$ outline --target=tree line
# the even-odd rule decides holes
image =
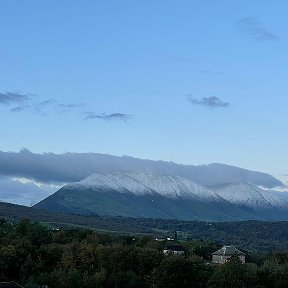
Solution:
[[[168,235],[173,231],[180,231],[189,234],[193,239],[209,241],[213,241],[224,244],[230,243],[249,250],[262,251],[288,250],[288,221],[275,222],[253,221],[227,222],[217,222],[189,221],[181,221],[173,219],[134,218],[116,217],[94,217],[56,213],[52,213],[27,207],[0,202],[0,218],[10,219],[12,221],[19,221],[24,218],[28,218],[34,221],[49,223],[55,223],[59,226],[68,228],[76,224],[83,227],[99,229],[99,230],[114,231],[130,234],[141,233],[150,234],[155,236],[159,236],[159,234]]]
[[[288,253],[284,252],[266,254],[252,253],[248,254],[248,264],[242,264],[237,257],[223,265],[215,265],[211,263],[211,253],[218,249],[219,245],[212,242],[191,240],[181,243],[185,251],[185,256],[163,255],[163,248],[171,243],[180,244],[176,241],[157,241],[152,237],[145,236],[141,237],[100,233],[87,229],[52,229],[35,222],[25,219],[16,224],[3,219],[0,222],[0,281],[15,281],[27,288],[38,288],[47,285],[51,288],[86,288],[99,287],[108,288],[134,287],[145,288],[151,287],[164,288],[181,287],[209,287],[213,288],[238,287],[266,287],[273,288],[288,287]]]

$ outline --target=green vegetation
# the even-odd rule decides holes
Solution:
[[[0,218],[4,218],[14,222],[26,218],[46,224],[52,227],[73,228],[86,228],[93,229],[100,232],[137,235],[152,235],[156,237],[174,235],[174,231],[178,231],[178,235],[185,240],[189,239],[211,241],[221,244],[226,245],[232,244],[240,247],[248,251],[279,251],[288,250],[288,222],[269,222],[253,221],[231,222],[219,222],[185,221],[181,221],[169,219],[133,218],[115,217],[92,217],[77,215],[54,213],[16,205],[4,203],[0,203]]]
[[[207,287],[211,288],[240,287],[265,287],[274,288],[288,287],[288,253],[260,254],[251,254],[248,258],[250,263],[242,264],[237,257],[223,265],[212,265],[210,257],[211,253],[220,247],[213,242],[199,241],[186,241],[181,243],[185,251],[185,256],[165,256],[162,251],[165,246],[173,243],[177,245],[177,241],[157,241],[148,236],[136,237],[131,236],[102,234],[88,229],[54,229],[26,219],[21,220],[17,225],[3,219],[0,222],[0,281],[16,281],[28,288],[37,288],[47,284],[49,288],[119,287],[148,287],[164,288],[183,287]]]

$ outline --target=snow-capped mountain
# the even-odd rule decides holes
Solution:
[[[250,207],[256,209],[271,208],[271,207],[275,208],[288,209],[288,202],[275,195],[274,191],[264,190],[250,184],[238,183],[240,184],[234,184],[220,185],[212,188],[212,190],[220,196],[225,199],[231,203],[236,205]]]
[[[95,173],[79,182],[65,186],[70,188],[83,187],[88,187],[102,190],[104,189],[117,191],[121,193],[133,193],[134,195],[141,196],[149,194],[152,195],[156,193],[167,198],[178,199],[176,198],[192,199],[196,198],[204,200],[217,201],[224,201],[215,192],[205,187],[190,180],[180,177],[165,176],[149,172],[141,172],[127,173],[109,173],[105,175],[101,174]]]
[[[288,201],[269,191],[265,191],[250,184],[231,184],[208,187],[199,184],[187,178],[153,173],[149,171],[141,172],[119,172],[103,174],[94,173],[81,181],[66,185],[54,194],[35,205],[35,207],[53,211],[104,216],[118,216],[164,218],[170,218],[195,220],[220,221],[257,219],[262,220],[288,220]]]

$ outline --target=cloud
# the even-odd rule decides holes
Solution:
[[[71,112],[73,110],[84,106],[84,104],[68,103],[62,103],[52,98],[50,99],[44,99],[44,100],[37,96],[32,98],[27,95],[16,93],[8,92],[0,93],[0,104],[13,105],[9,112],[17,113],[26,112],[33,113],[41,115],[46,116],[52,113],[56,114],[65,113]],[[107,113],[98,114],[93,112],[83,112],[84,120],[98,119],[107,121],[111,120],[118,121],[127,121],[130,117],[128,114],[120,113],[105,114]]]
[[[48,99],[42,100],[38,98],[40,97],[31,97],[27,95],[8,92],[4,93],[0,93],[0,103],[8,104],[12,105],[13,104],[18,104],[18,106],[16,106],[10,109],[11,112],[23,112],[28,110],[31,112],[37,113],[39,114],[46,115],[43,110],[49,105],[56,102],[56,100],[52,99]]]
[[[230,106],[230,103],[222,101],[218,97],[214,96],[209,97],[205,98],[197,99],[189,95],[187,98],[188,101],[193,105],[199,105],[208,107],[213,108],[226,108]]]
[[[144,160],[126,156],[119,157],[105,154],[93,153],[67,153],[61,154],[47,153],[39,154],[33,153],[26,148],[19,152],[6,152],[0,151],[0,176],[23,178],[30,179],[38,183],[57,184],[69,183],[82,180],[93,173],[101,173],[103,174],[122,171],[123,172],[151,171],[160,174],[184,177],[201,184],[210,186],[228,183],[251,183],[268,187],[280,186],[281,182],[266,174],[246,170],[221,164],[216,164],[196,166],[188,165],[179,165],[172,162]]]
[[[11,92],[7,92],[3,93],[0,93],[0,104],[13,105],[11,104],[20,103],[29,100],[30,97],[28,95]]]
[[[17,179],[12,179],[8,177],[0,177],[0,200],[6,202],[20,205],[31,206],[37,203],[50,195],[59,189],[61,187],[54,187],[51,185],[42,185],[38,186],[31,182],[24,182]]]
[[[93,112],[86,112],[84,113],[85,117],[84,120],[94,119],[109,120],[115,120],[126,121],[131,117],[127,114],[119,113],[105,114],[107,113],[97,114]]]
[[[58,102],[54,99],[53,98],[44,100],[43,101],[36,104],[38,107],[45,107],[45,106]]]
[[[58,111],[62,113],[66,113],[72,111],[74,108],[78,108],[83,106],[83,104],[66,104],[60,103],[56,105],[55,106],[55,107]]]
[[[243,18],[238,21],[238,26],[240,30],[241,31],[248,34],[252,38],[257,41],[274,41],[279,39],[279,36],[278,36],[270,31],[263,27],[261,23],[259,22],[254,18],[250,17],[245,17],[247,18]]]
[[[24,106],[19,106],[11,108],[10,111],[13,112],[22,112],[30,108],[30,106],[28,105],[22,105]]]
[[[31,98],[29,105],[25,104],[16,106],[10,109],[11,112],[22,112],[27,111],[45,116],[46,116],[50,113],[48,112],[64,113],[69,112],[75,108],[80,106],[81,108],[82,104],[66,104],[60,103],[56,100],[52,98],[50,99],[41,100],[36,101],[33,98],[33,102]]]
[[[23,149],[19,153],[15,152],[6,152],[0,151],[0,175],[11,177],[23,178],[30,179],[37,182],[55,184],[79,181],[95,172],[102,173],[106,173],[117,170],[129,170],[129,167],[136,167],[132,164],[121,164],[121,158],[129,159],[125,162],[129,162],[130,157],[120,157],[94,153],[67,153],[61,154],[47,153],[39,154],[33,153],[27,149]]]
[[[202,69],[201,74],[205,75],[214,76],[221,76],[225,74],[224,72],[217,71],[207,70],[203,70]]]
[[[46,99],[40,102],[37,102],[30,106],[29,108],[31,108],[31,111],[44,116],[47,116],[47,107],[48,107],[54,103],[58,102],[54,99]]]

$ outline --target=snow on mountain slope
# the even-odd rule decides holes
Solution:
[[[255,209],[268,208],[281,208],[288,209],[288,202],[281,198],[271,191],[266,191],[252,185],[248,184],[244,184],[232,184],[222,185],[211,188],[214,192],[228,201],[233,204],[250,207]]]
[[[183,177],[163,175],[148,171],[143,172],[119,172],[103,174],[95,173],[80,181],[66,185],[52,195],[35,205],[39,209],[76,214],[106,216],[144,217],[153,218],[163,218],[210,221],[268,220],[273,221],[288,220],[288,201],[279,197],[271,191],[266,191],[249,184],[228,184],[219,186],[207,187],[203,186]]]
[[[169,198],[179,198],[190,199],[196,198],[208,201],[225,201],[214,192],[205,187],[190,180],[180,177],[166,176],[148,172],[137,172],[131,173],[119,172],[117,173],[109,173],[105,175],[101,174],[95,173],[80,181],[66,186],[68,188],[73,188],[90,187],[99,190],[105,190],[109,189],[123,193],[132,193],[139,196],[143,195],[156,193]]]
[[[284,193],[284,191],[282,192],[280,192],[276,190],[269,190],[270,193],[276,197],[280,199],[288,202],[288,194],[287,189]]]

